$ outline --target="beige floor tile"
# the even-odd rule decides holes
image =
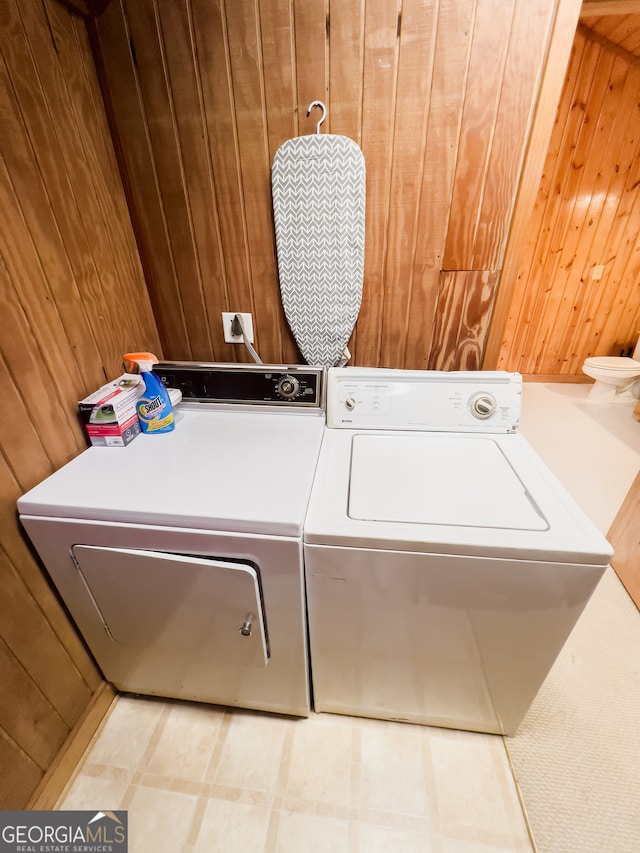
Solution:
[[[213,706],[183,703],[177,703],[172,706],[151,754],[140,768],[147,772],[170,778],[185,779],[198,782],[202,780],[218,736],[225,711]]]
[[[94,764],[101,764],[133,770],[137,767],[145,751],[163,710],[165,704],[161,701],[123,696],[119,698],[105,726],[91,749],[89,760]]]
[[[427,834],[411,832],[405,830],[367,824],[361,824],[359,829],[360,835],[359,853],[431,853],[434,849],[430,838]]]
[[[293,737],[286,793],[288,797],[311,801],[318,801],[343,805],[349,801],[352,751],[351,723],[348,718],[335,717],[330,721],[313,716],[296,726]]]
[[[57,809],[72,810],[90,810],[113,811],[121,809],[127,789],[126,783],[84,774],[80,772],[57,805]]]
[[[185,848],[196,809],[198,797],[151,788],[135,787],[128,803],[129,849],[130,853],[177,853]]]
[[[515,846],[513,842],[506,842],[503,844],[487,844],[473,840],[464,840],[448,838],[442,838],[442,853],[522,853],[526,850],[529,853],[532,851],[531,846],[525,848],[521,846]]]
[[[218,785],[244,788],[275,793],[276,789],[286,729],[293,723],[285,718],[273,715],[237,710],[232,713],[223,747],[207,770],[206,779]]]
[[[379,810],[401,814],[424,817],[427,813],[425,786],[420,741],[413,726],[404,726],[400,724],[391,724],[387,727],[378,725],[372,726],[364,722],[354,728],[354,739],[359,739],[359,769],[357,789],[352,792],[351,804],[360,808]]]
[[[216,799],[210,799],[207,804],[198,839],[193,849],[194,853],[261,853],[264,849],[270,817],[270,808],[243,803]]]
[[[493,736],[433,729],[428,733],[432,778],[435,794],[430,800],[432,823],[440,828],[444,837],[451,836],[462,841],[472,841],[478,844],[495,845],[497,849],[531,849],[520,845],[520,839],[528,843],[527,832],[501,739]]]
[[[283,811],[280,815],[277,840],[275,851],[279,853],[323,853],[350,853],[349,834],[349,822],[306,814]]]

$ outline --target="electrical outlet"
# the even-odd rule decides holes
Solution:
[[[236,315],[240,315],[245,331],[247,341],[252,344],[254,341],[254,335],[252,317],[252,313],[232,312],[222,312],[222,319],[225,343],[244,343],[245,338],[242,334],[234,335],[232,329],[233,321]]]
[[[605,265],[594,265],[592,268],[591,277],[593,281],[600,281],[604,275]]]

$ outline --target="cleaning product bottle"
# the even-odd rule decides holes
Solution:
[[[142,433],[165,433],[174,430],[175,425],[172,404],[168,392],[161,380],[151,372],[153,365],[159,361],[151,352],[124,354],[124,359],[138,364],[139,370],[145,385],[145,391],[135,404]]]

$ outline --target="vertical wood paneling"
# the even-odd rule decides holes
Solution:
[[[183,207],[184,225],[183,239],[188,241],[184,252],[189,253],[189,243],[192,248],[194,265],[193,276],[194,304],[187,308],[186,313],[194,318],[191,337],[191,351],[195,360],[207,360],[223,350],[223,333],[219,323],[214,322],[216,307],[225,294],[224,272],[211,163],[208,150],[206,128],[201,109],[202,95],[197,67],[194,61],[184,61],[193,57],[194,35],[188,7],[183,3],[163,4],[155,13],[159,16],[164,74],[168,86],[176,137],[173,143],[180,162],[183,192],[179,207]],[[175,236],[171,231],[172,243]],[[170,200],[165,206],[171,206]]]
[[[552,26],[548,52],[540,83],[539,95],[535,107],[531,134],[523,165],[503,261],[500,283],[492,311],[491,323],[486,342],[483,363],[484,369],[494,369],[497,363],[509,311],[511,305],[523,249],[530,228],[531,218],[553,126],[562,92],[562,86],[581,9],[581,0],[566,0],[557,6]]]
[[[230,72],[229,46],[223,6],[218,3],[212,4],[206,0],[190,0],[198,72],[202,95],[202,106],[212,172],[218,224],[225,276],[224,297],[232,301],[218,303],[218,312],[229,310],[251,311],[252,302],[246,221],[243,202],[243,192],[237,131],[234,121],[234,97]],[[221,356],[215,353],[220,360],[233,361],[239,356],[234,348],[226,346]],[[180,358],[180,347],[170,346],[171,357]],[[212,322],[219,322],[219,316],[212,307]]]
[[[244,350],[220,343],[220,311],[253,311],[259,351],[264,360],[299,359],[280,304],[270,186],[270,167],[276,148],[292,135],[314,133],[320,113],[305,116],[311,100],[323,100],[330,110],[322,132],[346,134],[361,144],[368,170],[363,301],[351,348],[354,364],[423,367],[428,363],[434,324],[451,329],[445,301],[437,301],[440,270],[499,271],[556,5],[545,0],[350,0],[239,0],[143,0],[115,0],[97,22],[107,99],[114,104],[114,131],[122,146],[127,183],[150,278],[150,290],[165,349],[172,358],[188,358],[202,343],[216,360],[248,359]],[[207,233],[221,260],[214,272],[215,286],[207,288],[200,261]],[[466,301],[491,308],[482,291],[465,295]],[[471,327],[486,338],[489,317]],[[483,276],[468,276],[467,285],[477,287]],[[191,21],[191,40],[186,38],[185,20]]]
[[[590,355],[617,355],[634,345],[640,329],[640,200],[638,159],[640,152],[640,60],[592,36],[589,30],[580,26],[576,39],[521,264],[498,365],[527,373],[581,375],[582,361]],[[603,279],[594,281],[592,274],[595,265],[604,266]]]
[[[69,730],[62,719],[45,698],[34,680],[16,658],[4,641],[0,637],[0,676],[3,686],[0,696],[0,717],[3,729],[10,739],[24,752],[31,757],[35,764],[43,771],[52,763]],[[29,709],[29,713],[24,714],[23,705]],[[21,701],[15,701],[18,696]]]
[[[293,8],[291,0],[259,0],[259,24],[261,44],[266,126],[269,169],[278,148],[283,142],[297,134],[298,120],[297,111],[290,106],[296,103],[296,74],[295,47],[293,39]],[[297,363],[302,359],[284,316],[279,296],[279,286],[274,265],[269,291],[270,307],[277,317],[280,341],[280,353],[273,351],[273,359],[287,363]],[[267,196],[267,216],[271,217],[271,199],[270,190]],[[265,329],[260,332],[261,341],[266,338]],[[276,248],[271,241],[272,252]],[[232,310],[236,310],[235,303]]]
[[[77,633],[69,621],[57,598],[52,595],[48,581],[25,545],[25,538],[16,520],[16,502],[25,490],[19,486],[3,451],[0,460],[0,529],[2,533],[2,547],[15,570],[20,577],[29,594],[33,598],[75,667],[89,687],[93,690],[100,684],[101,680]]]
[[[531,257],[535,251],[539,251],[541,259],[549,257],[548,242],[553,230],[553,219],[548,219],[543,230],[546,201],[560,195],[563,182],[568,176],[568,171],[558,158],[565,138],[569,147],[575,147],[578,132],[582,122],[588,90],[584,90],[585,83],[590,87],[596,56],[592,51],[578,59],[573,51],[559,106],[541,178],[540,186],[524,239],[525,249],[522,257]],[[535,309],[537,290],[533,287],[526,287],[524,277],[530,268],[526,265],[518,270],[518,298],[512,301],[511,311],[520,318],[511,333],[512,346],[520,352],[525,352],[526,337],[530,329],[535,327]],[[561,127],[558,117],[570,111],[570,120],[565,127]],[[584,62],[585,73],[579,73]]]
[[[524,149],[512,143],[513,137],[526,140],[541,76],[547,34],[552,24],[553,6],[538,6],[525,0],[517,0],[504,71],[504,80],[518,80],[518,85],[502,86],[496,117],[495,127],[487,169],[487,175],[479,215],[471,268],[496,270],[501,267],[514,199],[513,187],[517,185],[522,165]]]
[[[424,161],[418,215],[410,309],[407,324],[405,362],[400,366],[422,368],[427,366],[431,348],[440,274],[444,252],[460,131],[466,77],[473,25],[474,4],[462,4],[454,0],[440,0],[434,50],[432,79],[426,135]]]
[[[612,565],[636,606],[640,611],[640,474],[638,474],[616,516],[607,536],[615,551],[612,561]]]
[[[612,66],[606,98],[589,159],[596,164],[589,177],[588,205],[585,194],[584,212],[573,229],[573,239],[566,240],[565,285],[563,304],[581,305],[581,311],[573,311],[554,337],[542,363],[542,370],[552,372],[557,364],[566,364],[567,373],[577,373],[580,368],[580,358],[576,364],[576,354],[583,352],[589,327],[597,324],[596,319],[602,309],[607,309],[601,304],[605,288],[584,287],[591,277],[592,258],[602,258],[608,250],[610,232],[618,207],[611,202],[621,197],[626,176],[619,169],[620,162],[632,162],[638,147],[638,136],[634,134],[633,127],[638,117],[626,106],[634,101],[640,92],[637,75],[630,74],[630,65],[617,57]],[[622,107],[626,120],[616,120]]]
[[[91,698],[91,691],[71,662],[69,654],[58,641],[52,626],[47,620],[33,598],[28,594],[28,590],[4,551],[0,548],[0,622],[8,649],[25,671],[29,673],[42,694],[57,711],[60,717],[70,730],[77,718],[76,696],[84,694],[86,703]]]
[[[259,4],[259,21],[262,55],[265,107],[269,156],[271,162],[279,146],[286,140],[297,134],[297,112],[290,106],[296,102],[296,73],[295,46],[293,38],[293,8],[291,0],[262,0]]]
[[[329,111],[331,133],[348,136],[361,144],[364,49],[364,26],[365,0],[331,0],[329,26],[329,99],[327,104]]]
[[[475,17],[470,59],[467,73],[465,97],[449,219],[449,224],[443,267],[448,270],[463,270],[474,269],[473,260],[476,236],[497,112],[515,5],[514,0],[478,0]]]
[[[354,363],[376,365],[380,364],[380,352],[383,322],[385,287],[385,266],[389,212],[398,53],[399,15],[401,3],[378,0],[367,0],[365,7],[365,20],[362,123],[362,147],[367,168],[366,185],[367,200],[366,207],[364,276],[364,295],[358,322],[354,350]]]
[[[188,318],[190,355],[195,360],[204,360],[212,350],[206,313],[202,297],[202,283],[191,220],[189,200],[186,193],[185,168],[175,104],[183,96],[181,84],[181,71],[169,82],[167,71],[163,32],[159,29],[154,0],[141,0],[127,6],[130,37],[134,46],[141,98],[144,104],[146,124],[154,157],[161,205],[175,269],[179,302],[184,316]],[[154,39],[144,37],[149,21],[154,22]],[[172,31],[170,41],[175,37]]]
[[[321,100],[326,106],[329,101],[327,33],[329,17],[329,0],[292,0],[293,12],[293,38],[296,62],[296,92],[299,135],[308,134],[315,130],[320,114],[316,109],[307,117],[308,106],[315,100]],[[331,131],[331,117],[323,126],[324,133]]]
[[[496,271],[449,271],[441,273],[438,301],[441,308],[436,317],[431,352],[428,368],[438,370],[477,370],[481,368],[483,355],[481,344],[484,340],[498,276]]]
[[[122,371],[122,353],[132,348],[149,348],[162,355],[128,214],[84,22],[52,0],[9,0],[0,7],[0,200],[4,222],[0,235],[0,375],[5,411],[0,423],[0,772],[0,808],[23,808],[103,681],[31,550],[16,517],[17,497],[88,446],[77,417],[77,401]]]
[[[598,57],[600,73],[593,79],[587,97],[586,106],[569,163],[562,161],[562,169],[567,177],[563,185],[563,204],[556,208],[557,213],[550,239],[549,252],[543,275],[549,284],[545,294],[545,312],[543,316],[536,310],[532,331],[530,350],[536,354],[537,372],[544,372],[558,327],[558,323],[562,322],[562,307],[570,297],[565,288],[574,276],[570,274],[576,244],[584,224],[584,211],[590,197],[592,183],[597,173],[600,149],[594,143],[593,127],[603,128],[602,114],[614,58],[610,56]]]
[[[77,394],[83,386],[82,369],[86,364],[87,382],[105,380],[95,369],[98,354],[92,336],[82,336],[88,322],[81,303],[72,296],[73,272],[39,170],[39,163],[22,119],[18,101],[13,91],[8,68],[4,60],[0,65],[0,103],[5,131],[2,150],[2,170],[0,190],[3,207],[8,213],[6,228],[7,245],[3,253],[6,268],[18,295],[19,310],[26,313],[29,324],[39,330],[41,357],[60,370],[63,384],[68,377],[68,392]],[[59,348],[54,344],[59,339],[70,342],[70,349]],[[28,229],[27,220],[36,223],[38,229]],[[13,44],[25,50],[25,39],[21,44],[15,40]],[[13,64],[19,64],[19,54],[14,55]],[[5,60],[12,57],[3,49]],[[55,341],[50,348],[49,334]],[[34,109],[29,95],[29,109]],[[43,301],[43,292],[49,297]],[[11,350],[6,356],[12,358]]]
[[[418,240],[417,223],[425,158],[426,128],[434,51],[434,38],[437,28],[438,0],[416,0],[408,2],[402,4],[401,32],[399,46],[390,192],[391,199],[403,199],[403,204],[390,204],[387,228],[387,244],[384,275],[384,313],[390,319],[383,325],[379,361],[380,365],[391,367],[405,363],[406,333],[413,280],[415,248]],[[425,57],[429,57],[429,65],[425,67]]]
[[[328,34],[329,68],[329,89],[327,106],[329,111],[330,127],[332,133],[349,137],[362,146],[362,128],[363,114],[365,9],[367,0],[331,0]],[[350,343],[352,354],[357,350],[357,330],[354,330]]]
[[[616,14],[615,6],[610,6],[607,14],[603,16],[597,16],[589,15],[589,4],[584,4],[581,14],[582,21],[586,27],[599,36],[603,37],[613,44],[631,53],[640,54],[640,17],[637,6],[633,13],[627,14]]]
[[[248,253],[251,297],[249,303],[255,317],[261,320],[256,326],[256,344],[264,361],[279,362],[282,358],[282,343],[283,313],[280,306],[276,267],[275,237],[270,199],[270,175],[271,159],[266,131],[267,124],[262,67],[260,22],[255,0],[239,0],[226,5],[231,77],[233,88],[240,171],[244,190],[243,201],[248,239]],[[231,310],[244,310],[241,305],[233,305]]]
[[[20,119],[23,133],[19,135],[16,121],[11,128],[11,140],[24,146],[23,153],[14,147],[8,151],[7,161],[19,198],[31,201],[35,193],[37,181],[27,172],[23,174],[19,166],[31,152],[37,161],[45,188],[31,204],[31,214],[46,217],[42,234],[38,234],[38,249],[41,259],[48,259],[50,241],[57,238],[64,251],[56,251],[56,257],[65,254],[67,261],[55,277],[49,276],[65,328],[65,333],[72,343],[82,378],[94,387],[104,381],[104,374],[100,366],[102,360],[113,363],[118,357],[116,344],[108,339],[113,325],[103,288],[115,289],[107,266],[103,268],[102,231],[92,218],[82,219],[81,206],[93,193],[80,141],[74,126],[74,117],[69,105],[69,95],[63,80],[47,16],[40,4],[27,3],[23,7],[9,1],[6,7],[8,18],[3,40],[3,52],[11,73],[11,84],[16,101],[21,105]],[[32,62],[18,61],[18,50],[22,56],[27,49],[27,31]],[[61,119],[53,125],[52,114]],[[98,334],[104,319],[103,333]]]
[[[123,170],[126,176],[132,212],[145,273],[145,278],[153,306],[154,315],[163,342],[170,339],[178,352],[190,354],[190,344],[178,288],[175,265],[167,235],[167,227],[156,177],[156,169],[151,153],[148,129],[140,95],[129,34],[119,0],[114,0],[100,19],[99,40],[107,39],[110,47],[110,63],[99,64],[104,70],[104,90],[118,92],[118,98],[107,98],[118,128],[119,149],[126,163]]]
[[[31,794],[35,789],[42,775],[40,768],[0,728],[0,765],[3,769],[0,775],[0,801],[6,809],[8,804],[13,804],[17,808],[17,804],[24,804],[28,802]]]

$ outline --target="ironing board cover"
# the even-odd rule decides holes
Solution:
[[[315,134],[287,140],[276,152],[272,168],[272,187],[280,288],[284,311],[297,343],[308,364],[332,366],[339,362],[353,330],[361,304],[364,258],[365,191],[365,165],[362,151],[354,141],[341,135]]]

